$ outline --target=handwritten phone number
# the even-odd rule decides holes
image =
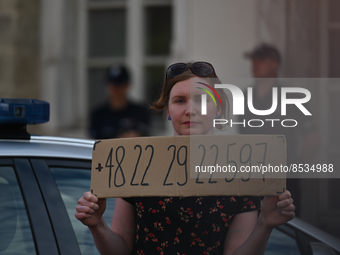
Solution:
[[[326,173],[327,172],[332,172],[334,171],[334,167],[333,164],[295,164],[291,164],[289,168],[289,172],[294,172],[292,173],[301,172],[299,173],[306,172],[304,173],[311,172],[318,172],[318,173],[322,172]]]

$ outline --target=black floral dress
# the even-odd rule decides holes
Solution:
[[[190,254],[223,254],[223,245],[225,237],[235,215],[244,212],[254,210],[258,210],[260,206],[260,197],[215,196],[213,197],[140,197],[124,199],[134,205],[136,212],[136,230],[135,241],[132,254],[142,254],[149,255],[158,254],[162,255],[171,254],[181,255]]]

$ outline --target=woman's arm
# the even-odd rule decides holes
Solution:
[[[237,214],[234,219],[229,229],[225,240],[224,251],[224,255],[235,254],[245,254],[249,255],[254,254],[264,254],[269,237],[274,227],[285,223],[295,217],[293,200],[289,191],[286,191],[278,197],[274,196],[266,196],[261,205],[262,208],[259,216],[257,219],[257,211],[254,211]]]
[[[102,216],[106,206],[106,199],[99,199],[87,191],[78,202],[79,204],[77,207],[76,218],[89,227],[98,251],[103,255],[108,254],[117,254],[122,255],[131,253],[135,229],[135,220],[134,207],[129,203],[120,198],[116,198],[114,212],[110,229],[108,226]]]

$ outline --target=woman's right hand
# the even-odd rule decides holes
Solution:
[[[94,195],[90,192],[85,192],[82,197],[78,200],[78,205],[76,209],[75,217],[85,225],[89,227],[95,227],[98,225],[101,218],[106,208],[106,198],[99,199]]]

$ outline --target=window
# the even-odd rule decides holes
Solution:
[[[284,254],[296,255],[301,254],[298,247],[295,239],[284,233],[274,228],[271,234],[266,248],[265,255]]]
[[[0,205],[0,223],[1,221],[0,230],[0,255],[13,254],[36,254],[36,252],[32,234],[30,225],[26,209],[16,176],[13,168],[8,166],[0,166],[0,193],[2,197]]]
[[[77,238],[80,249],[83,255],[92,254],[100,254],[95,247],[92,236],[89,229],[76,219],[74,215],[76,210],[75,209],[78,204],[78,199],[82,196],[84,192],[90,189],[90,183],[91,173],[90,169],[59,168],[51,168],[51,171],[59,190],[67,211]],[[114,199],[107,199],[107,205],[106,210],[103,217],[109,226],[110,224],[113,213],[114,203]]]
[[[91,10],[89,13],[89,58],[124,57],[126,54],[126,10],[123,8],[115,8],[117,9],[101,10]]]
[[[168,59],[171,53],[172,25],[172,0],[155,1],[151,0],[128,1],[122,0],[87,0],[87,69],[86,73],[87,77],[87,110],[89,113],[100,105],[105,103],[108,99],[106,92],[104,75],[107,68],[114,64],[126,64],[130,70],[132,75],[132,85],[129,94],[132,99],[136,101],[148,104],[152,103],[160,94]],[[164,125],[164,114],[153,114],[153,121],[159,125]]]

